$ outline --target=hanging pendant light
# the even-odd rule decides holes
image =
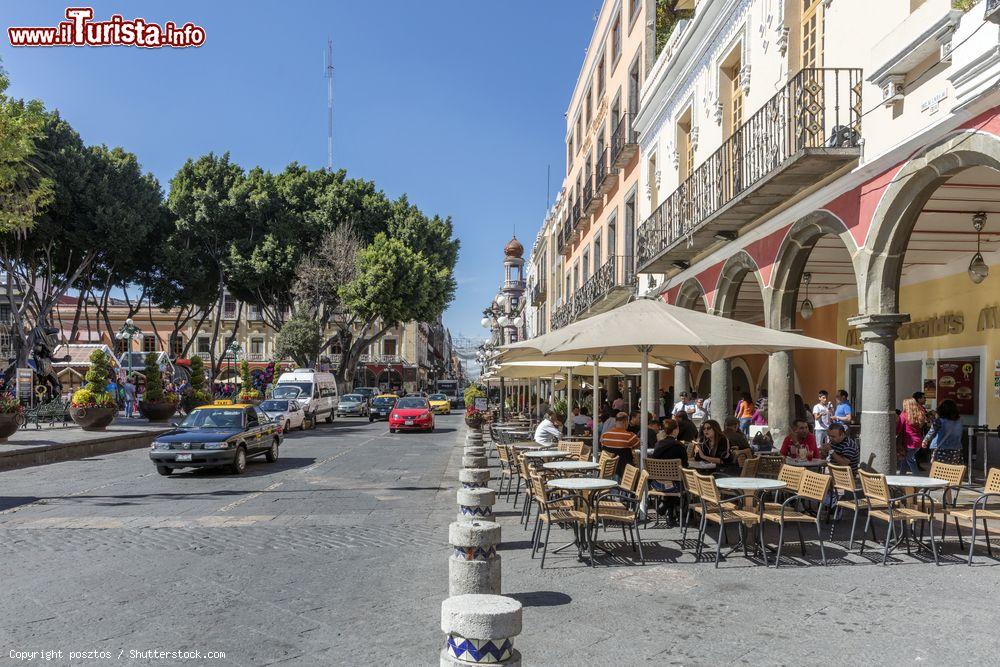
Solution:
[[[805,272],[802,277],[802,282],[805,287],[806,296],[801,305],[799,311],[801,317],[805,320],[809,320],[813,315],[815,308],[808,295],[808,287],[811,280],[811,273]]]
[[[973,225],[977,235],[977,251],[971,261],[967,270],[969,276],[973,283],[978,284],[982,283],[989,274],[989,268],[984,259],[981,253],[981,233],[986,221],[986,214],[983,212],[978,212],[973,217]]]

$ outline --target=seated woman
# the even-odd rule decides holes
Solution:
[[[706,420],[701,426],[701,437],[694,451],[694,457],[696,461],[701,461],[715,464],[717,466],[729,466],[734,464],[733,454],[729,442],[717,421],[713,420]]]
[[[698,429],[697,427],[686,412],[681,411],[675,415],[678,425],[679,431],[677,437],[678,440],[684,442],[690,442],[698,440]]]

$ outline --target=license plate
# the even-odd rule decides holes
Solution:
[[[176,461],[192,461],[192,453],[178,453],[175,458]]]
[[[405,425],[413,425],[415,421],[411,420],[405,420]]]

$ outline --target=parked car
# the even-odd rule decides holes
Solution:
[[[306,422],[304,410],[296,399],[269,399],[262,402],[259,406],[267,415],[279,425],[282,433],[286,433],[290,430],[297,428],[304,430]]]
[[[440,393],[429,395],[428,400],[430,405],[435,414],[440,414],[451,415],[451,400],[446,394]]]
[[[341,396],[337,405],[336,412],[337,416],[360,416],[365,417],[369,415],[369,404],[365,397],[359,393],[354,393]]]
[[[180,468],[226,467],[235,474],[242,474],[246,469],[248,459],[260,456],[273,463],[278,459],[281,434],[278,424],[258,407],[246,404],[236,404],[227,401],[194,408],[174,429],[156,437],[151,446],[150,457],[160,475],[168,475]]]
[[[370,407],[369,416],[370,423],[376,420],[388,420],[391,412],[398,399],[397,395],[391,394],[382,394],[373,399]]]
[[[366,401],[370,404],[373,399],[381,393],[377,387],[357,387],[351,392],[354,393],[360,394],[365,397]]]
[[[434,428],[434,416],[430,405],[426,398],[415,396],[408,396],[398,400],[389,415],[389,429],[391,434],[401,430],[415,430],[433,432]]]
[[[332,423],[335,419],[338,396],[337,384],[333,375],[325,372],[320,372],[307,368],[302,368],[281,374],[272,392],[272,398],[293,398],[299,401],[307,415],[314,424],[323,419]],[[297,389],[299,393],[292,393]]]

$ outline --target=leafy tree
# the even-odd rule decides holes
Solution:
[[[199,355],[195,355],[190,362],[190,377],[189,384],[191,388],[196,391],[203,391],[205,384],[204,363],[202,359]]]
[[[662,51],[678,23],[682,20],[692,18],[694,14],[694,9],[680,9],[676,7],[682,0],[656,0],[655,15],[655,25],[656,51],[657,55]]]
[[[34,223],[35,217],[52,199],[52,181],[42,175],[37,158],[37,143],[44,135],[45,116],[42,104],[37,101],[26,102],[9,98],[4,94],[9,85],[9,80],[0,68],[0,233],[28,230]]]
[[[469,385],[464,392],[464,404],[467,409],[474,408],[476,398],[487,396],[481,388],[476,385]]]
[[[300,367],[311,367],[317,360],[322,342],[322,336],[319,325],[316,320],[303,311],[299,311],[283,325],[276,337],[275,344],[275,353],[278,358],[291,357]]]
[[[91,364],[85,376],[87,382],[84,387],[74,392],[71,402],[74,406],[89,407],[114,407],[116,404],[113,396],[106,390],[110,375],[110,366],[107,353],[100,349],[95,349],[89,357]]]
[[[160,402],[164,399],[164,395],[162,377],[156,353],[151,352],[146,354],[144,361],[145,389],[144,396],[144,400],[151,403],[156,403]]]

